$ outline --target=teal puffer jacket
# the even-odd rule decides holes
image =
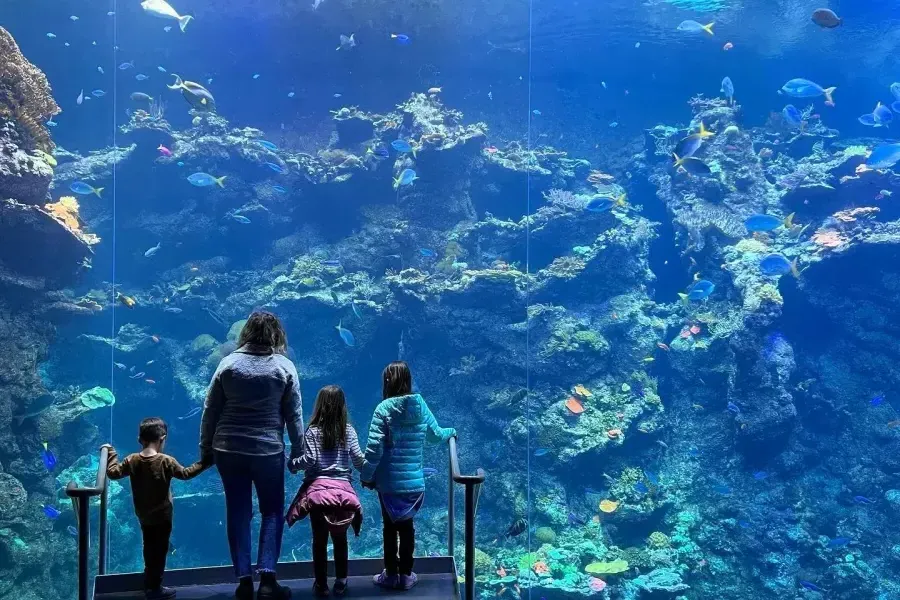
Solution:
[[[381,402],[375,409],[368,435],[365,454],[366,463],[361,473],[361,481],[374,481],[379,492],[400,494],[426,491],[423,470],[423,456],[424,442],[441,443],[456,435],[455,429],[440,427],[424,399],[418,394],[390,398]]]

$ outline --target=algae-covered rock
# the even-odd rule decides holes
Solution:
[[[542,544],[554,544],[557,539],[557,534],[552,528],[548,527],[540,527],[535,530],[535,539]]]
[[[97,386],[81,393],[79,397],[79,401],[82,405],[91,410],[111,406],[115,404],[115,397],[111,391],[104,387]]]
[[[192,341],[191,350],[195,353],[206,353],[217,347],[219,344],[217,340],[212,336],[208,334],[200,334]]]
[[[19,480],[7,473],[0,473],[0,513],[5,521],[21,515],[25,507],[27,499],[27,495],[26,491]]]
[[[240,333],[247,321],[247,319],[243,319],[235,322],[230,327],[226,337],[227,341],[235,341],[239,338]]]
[[[619,559],[614,561],[604,562],[595,562],[588,564],[585,568],[585,572],[592,575],[605,575],[622,573],[628,570],[629,566],[628,562],[624,560]]]

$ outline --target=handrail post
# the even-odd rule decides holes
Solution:
[[[89,567],[90,545],[90,500],[86,497],[77,498],[78,520],[78,594],[78,600],[89,600],[89,585],[90,579],[88,575]]]
[[[455,550],[455,497],[453,465],[453,461],[449,460],[449,475],[448,513],[448,556],[454,556]],[[448,446],[449,451],[452,455],[455,449],[455,438],[451,438],[449,442],[450,446]]]
[[[108,530],[107,522],[108,506],[108,491],[107,470],[109,455],[109,447],[101,448],[96,481],[94,487],[78,487],[73,480],[66,486],[66,493],[72,500],[77,513],[78,531],[78,600],[89,600],[91,579],[89,575],[90,559],[90,505],[92,497],[100,496],[99,541],[99,547],[98,574],[105,574],[107,562]]]
[[[465,487],[465,600],[475,600],[474,589],[475,580],[474,567],[475,554],[474,550],[475,536],[475,484],[467,483]]]
[[[108,543],[108,485],[104,485],[100,498],[100,512],[98,529],[99,541],[98,575],[102,575],[106,574],[107,567]]]

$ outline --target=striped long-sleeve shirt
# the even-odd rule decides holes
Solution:
[[[319,427],[309,427],[305,434],[305,451],[302,457],[292,460],[290,466],[292,471],[305,470],[305,480],[310,481],[319,477],[352,481],[351,472],[351,464],[357,471],[361,471],[364,465],[364,455],[360,448],[357,435],[353,427],[348,423],[345,443],[333,449],[325,450],[322,445],[322,435]]]

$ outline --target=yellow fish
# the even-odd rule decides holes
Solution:
[[[35,149],[35,154],[51,167],[55,168],[58,164],[57,160],[50,154],[39,149]]]
[[[127,296],[117,292],[116,299],[125,306],[129,308],[133,308],[136,304],[136,300],[132,297]]]
[[[647,363],[651,363],[655,361],[655,358],[653,357],[645,357],[642,362]]]

